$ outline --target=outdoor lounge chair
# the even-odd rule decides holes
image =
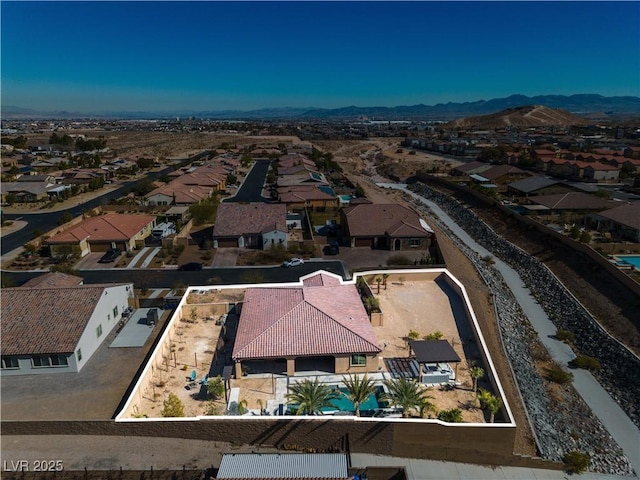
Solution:
[[[195,381],[197,377],[197,373],[196,370],[194,370],[190,373],[192,374],[188,377],[187,376],[187,381],[192,382],[194,382]]]

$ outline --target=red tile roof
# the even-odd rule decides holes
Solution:
[[[9,288],[0,290],[2,306],[1,338],[2,338],[2,355],[22,355],[69,353],[74,352],[77,344],[106,287],[104,284],[61,288]]]
[[[246,291],[232,357],[234,360],[362,353],[379,353],[381,349],[359,295],[354,285],[325,284],[316,286],[313,278],[308,278],[303,287],[257,288],[250,288]]]
[[[58,234],[47,239],[47,243],[59,243],[78,242],[86,238],[90,241],[117,241],[128,240],[137,234],[149,224],[155,221],[156,216],[150,215],[107,214],[102,216],[90,217],[84,220],[80,223],[65,230]]]

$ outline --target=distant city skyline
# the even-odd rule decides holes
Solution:
[[[609,96],[640,95],[640,4],[633,2],[154,2],[1,2],[2,104],[40,110],[97,111],[239,110],[284,107],[392,106],[485,100],[517,94],[534,95],[594,93]]]

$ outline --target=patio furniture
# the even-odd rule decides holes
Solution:
[[[190,373],[192,374],[188,377],[187,376],[187,381],[193,382],[195,381],[197,377],[197,373],[196,370],[194,370]]]
[[[205,385],[207,382],[209,378],[209,374],[206,374],[204,378],[199,381],[199,382],[201,385]]]

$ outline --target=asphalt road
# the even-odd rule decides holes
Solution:
[[[145,178],[134,181],[123,183],[121,187],[111,191],[82,204],[63,210],[54,212],[26,214],[3,214],[3,220],[13,220],[21,218],[29,223],[26,226],[19,230],[2,238],[2,242],[0,250],[1,254],[3,255],[24,245],[33,239],[33,234],[36,229],[45,232],[50,230],[56,227],[61,216],[66,212],[71,213],[75,218],[88,210],[107,203],[112,199],[118,198],[128,193],[137,185],[149,179],[153,180],[173,171],[175,167],[172,166],[156,172],[150,172]],[[205,151],[181,162],[178,166],[183,166],[209,154],[209,151]]]
[[[252,203],[265,203],[271,200],[262,196],[262,191],[271,161],[272,160],[257,160],[242,184],[235,196],[223,200],[223,203],[237,203],[241,202]]]
[[[153,269],[104,269],[80,270],[79,275],[84,278],[84,284],[134,282],[136,287],[157,288],[172,288],[176,283],[180,282],[188,286],[220,284],[276,283],[297,281],[301,276],[320,270],[325,270],[339,275],[346,279],[350,278],[348,271],[343,263],[339,261],[310,261],[300,266],[288,268],[278,266],[254,267],[205,268],[200,271],[185,271]],[[45,272],[16,272],[2,271],[3,280],[10,279],[13,285],[17,286]]]

